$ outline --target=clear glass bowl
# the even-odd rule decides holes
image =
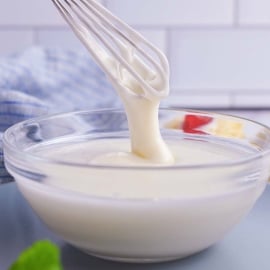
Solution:
[[[35,211],[50,229],[69,243],[92,255],[114,260],[132,262],[151,262],[166,261],[185,257],[207,248],[223,238],[226,233],[248,213],[266,186],[269,176],[270,131],[268,127],[246,119],[213,113],[170,109],[160,110],[160,124],[165,141],[187,142],[193,147],[198,147],[213,143],[227,149],[236,149],[246,154],[223,161],[212,160],[179,164],[172,166],[124,166],[92,165],[77,159],[69,160],[66,155],[45,157],[39,149],[54,149],[71,144],[84,148],[82,143],[91,141],[126,139],[129,135],[125,113],[120,110],[102,110],[77,112],[38,118],[19,123],[8,129],[4,135],[4,148],[5,164],[8,170],[14,177],[20,190]]]

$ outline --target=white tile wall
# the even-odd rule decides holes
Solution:
[[[170,105],[185,107],[225,107],[270,107],[270,0],[131,0],[99,0],[116,14],[127,21],[167,54],[170,60],[172,75],[171,79],[172,95],[167,101]],[[69,29],[54,7],[50,0],[0,0],[0,56],[24,49],[32,44],[67,49],[84,49]]]
[[[215,24],[228,25],[232,24],[233,18],[233,10],[234,4],[233,0],[172,0],[168,1],[164,0],[108,0],[108,7],[117,15],[129,23],[135,25],[144,25],[173,26],[181,24]]]
[[[256,108],[260,107],[261,108],[270,108],[270,95],[266,93],[255,93],[251,94],[237,94],[233,96],[232,102],[234,105],[234,107],[236,107],[240,108],[244,106],[251,108]]]
[[[32,44],[33,40],[33,32],[29,30],[20,30],[8,29],[4,30],[0,29],[0,50],[1,54],[11,54],[14,52],[22,50],[26,48]]]
[[[252,24],[250,25],[257,24],[270,24],[270,1],[268,0],[239,0],[239,19],[240,23],[245,24]]]
[[[232,103],[232,99],[231,95],[227,94],[209,94],[209,93],[205,95],[204,93],[191,94],[185,93],[187,94],[179,93],[174,93],[164,100],[162,104],[175,107],[190,108],[188,107],[197,108],[203,108],[205,109],[210,107],[213,108],[230,108]]]
[[[84,49],[83,45],[81,44],[73,32],[68,28],[62,28],[48,29],[44,28],[46,29],[39,29],[36,33],[36,42],[41,45],[50,48],[56,48],[71,49],[75,49],[79,48],[80,49]]]
[[[0,12],[0,25],[4,26],[6,25],[19,26],[17,27],[26,26],[53,25],[63,25],[64,23],[62,19],[59,15],[57,11],[50,0],[7,0],[9,1],[4,0],[0,0],[1,5]]]
[[[248,30],[239,30],[224,29],[223,31],[209,29],[211,30],[172,30],[170,38],[171,61],[172,71],[172,87],[178,89],[211,89],[234,92],[245,89],[251,90],[254,89],[267,89],[270,85],[270,78],[269,74],[270,68],[270,30],[258,30],[254,31]]]

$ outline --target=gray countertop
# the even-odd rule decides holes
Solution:
[[[66,244],[51,233],[40,221],[22,197],[17,189],[15,183],[0,186],[0,211],[1,215],[0,222],[0,269],[5,270],[21,251],[35,241],[39,239],[51,239],[61,247],[63,264],[65,270],[84,270],[88,269],[95,270],[123,270],[145,269],[150,270],[172,270],[176,269],[189,270],[270,270],[270,265],[269,253],[270,249],[270,185],[266,190],[250,214],[232,231],[218,244],[207,250],[191,257],[182,260],[159,264],[147,264],[149,265],[115,263],[95,258],[85,254]]]

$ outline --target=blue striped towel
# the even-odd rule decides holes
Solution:
[[[11,179],[4,167],[2,145],[1,139],[4,131],[11,125],[24,120],[49,113],[53,113],[86,109],[110,107],[116,107],[120,105],[117,97],[114,91],[106,79],[104,74],[85,52],[67,51],[52,49],[46,49],[37,47],[33,47],[19,54],[0,58],[0,183],[11,181]]]

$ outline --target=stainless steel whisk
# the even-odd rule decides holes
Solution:
[[[107,73],[109,77],[113,82],[117,81],[120,85],[123,72],[135,81],[141,87],[143,96],[150,99],[159,99],[168,95],[169,89],[168,83],[169,71],[169,66],[166,56],[157,48],[149,42],[139,33],[115,16],[100,4],[94,0],[52,0],[55,5],[74,32],[92,55],[97,62]]]

